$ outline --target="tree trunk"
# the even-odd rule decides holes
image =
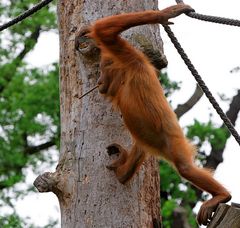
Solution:
[[[75,36],[79,28],[104,16],[126,12],[141,11],[149,9],[157,9],[158,0],[122,0],[118,1],[98,0],[86,0],[82,1],[72,0],[59,0],[58,7],[60,42],[60,73],[61,125],[61,147],[59,163],[55,173],[46,173],[38,177],[35,184],[40,191],[52,191],[58,196],[61,210],[61,223],[63,228],[106,227],[161,227],[160,210],[160,189],[158,165],[156,160],[152,158],[148,159],[141,168],[138,174],[127,184],[123,185],[118,182],[113,172],[109,171],[105,166],[110,163],[111,159],[106,152],[106,146],[114,142],[120,143],[129,147],[131,143],[129,135],[125,128],[120,114],[112,109],[111,104],[102,98],[96,90],[81,99],[80,96],[91,88],[95,86],[99,74],[98,69],[99,60],[98,53],[88,55],[84,52],[80,53],[74,48]],[[125,38],[148,54],[157,68],[161,68],[167,63],[162,51],[162,42],[160,38],[159,25],[148,25],[134,28],[124,33]]]

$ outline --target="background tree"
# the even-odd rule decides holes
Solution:
[[[15,212],[14,203],[16,199],[26,193],[19,191],[14,187],[16,183],[24,182],[26,173],[23,172],[23,168],[31,165],[35,168],[37,161],[50,161],[52,157],[41,152],[53,146],[58,147],[59,135],[59,104],[58,81],[58,68],[57,64],[52,64],[41,69],[30,66],[26,61],[26,57],[34,48],[42,32],[51,31],[57,32],[56,25],[55,6],[51,4],[29,18],[14,26],[0,33],[0,207],[11,207],[13,212],[8,215],[4,214],[4,210],[0,209],[0,227],[20,227],[21,222]],[[0,6],[0,18],[1,24],[18,15],[32,6],[36,1],[31,0],[1,1]],[[33,187],[28,186],[29,190]]]

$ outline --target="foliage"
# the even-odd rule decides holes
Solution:
[[[49,159],[40,152],[54,145],[58,147],[59,141],[59,114],[58,67],[55,63],[43,69],[39,69],[29,66],[25,61],[25,57],[32,51],[36,44],[42,31],[56,31],[56,15],[55,10],[56,8],[52,2],[51,4],[27,19],[19,23],[0,33],[0,212],[0,227],[27,227],[25,223],[20,219],[16,213],[9,215],[3,214],[2,206],[6,206],[15,207],[11,200],[22,194],[14,188],[16,183],[23,182],[25,177],[23,169],[31,164],[34,168],[37,160]],[[0,3],[0,21],[5,22],[32,7],[37,2],[32,0],[16,1],[5,0]]]
[[[165,162],[160,162],[161,189],[161,202],[163,222],[164,227],[168,228],[172,227],[173,221],[173,214],[175,209],[180,206],[185,208],[187,215],[188,221],[191,227],[198,227],[193,210],[194,207],[199,200],[204,200],[204,196],[197,195],[194,187],[180,177],[174,169]],[[213,123],[211,119],[206,123],[202,123],[195,119],[192,125],[187,126],[187,137],[198,147],[199,161],[203,166],[206,162],[207,156],[205,144],[209,144],[211,148],[215,150],[219,150],[224,149],[226,142],[229,137],[229,133],[225,127],[220,127]],[[179,85],[175,82],[171,82],[168,77],[166,73],[161,76],[161,82],[167,96],[171,95],[176,89],[179,89]]]
[[[161,203],[162,209],[163,223],[164,227],[168,228],[172,227],[173,219],[173,215],[175,208],[180,206],[185,208],[187,215],[188,221],[191,227],[198,227],[195,218],[195,214],[193,213],[193,209],[196,204],[199,200],[203,200],[203,198],[197,198],[200,197],[196,195],[195,188],[190,184],[184,180],[180,178],[177,172],[169,165],[165,162],[161,162],[160,165],[161,187]],[[213,149],[223,149],[229,136],[228,131],[223,127],[220,128],[216,125],[210,120],[206,123],[202,123],[197,120],[195,120],[193,124],[187,127],[187,137],[193,141],[195,145],[197,145],[202,156],[198,156],[201,160],[198,161],[204,163],[207,157],[206,153],[204,151],[205,149],[204,144],[209,143]]]
[[[0,227],[3,228],[39,228],[41,227],[37,226],[22,220],[15,212],[12,214],[4,217],[0,217]],[[57,222],[55,221],[49,221],[49,224],[41,228],[52,228],[56,226],[57,224]]]
[[[21,218],[19,216],[15,214],[11,214],[11,215],[4,217],[0,217],[0,227],[5,228],[16,228],[23,227],[25,225],[23,221],[21,221]]]
[[[200,147],[202,146],[204,142],[208,142],[216,149],[221,149],[224,147],[229,136],[229,132],[225,129],[227,128],[218,128],[220,127],[214,125],[214,123],[210,120],[209,122],[205,123],[201,123],[197,120],[194,120],[194,124],[190,126],[186,127],[188,128],[187,137],[195,141],[199,148]]]
[[[174,81],[170,80],[167,73],[165,72],[161,72],[159,76],[159,81],[160,79],[161,84],[163,87],[165,94],[166,98],[167,97],[171,96],[173,92],[180,89],[179,82]]]
[[[1,33],[0,34],[0,212],[0,227],[6,228],[23,227],[34,227],[30,224],[26,224],[15,212],[10,215],[3,214],[1,208],[7,205],[14,207],[12,199],[19,196],[23,193],[18,191],[13,187],[19,182],[23,182],[25,177],[22,169],[30,165],[34,168],[37,160],[49,159],[40,152],[48,147],[39,147],[39,145],[59,145],[59,105],[58,82],[58,66],[54,64],[45,69],[38,69],[28,66],[24,59],[28,53],[32,51],[42,31],[54,31],[56,28],[55,6],[52,2],[49,6],[44,8],[29,18]],[[160,166],[161,170],[161,174],[162,214],[165,228],[171,227],[173,219],[173,212],[176,207],[181,206],[187,210],[189,221],[192,227],[196,227],[194,216],[192,209],[198,200],[194,190],[187,182],[183,181],[175,171],[165,162],[161,162]],[[191,139],[201,148],[205,142],[209,142],[212,147],[217,148],[223,148],[229,135],[225,128],[215,126],[213,122],[203,123],[195,120],[194,124],[187,127],[187,136]],[[21,13],[37,3],[31,0],[14,0],[16,1],[5,0],[0,3],[0,21],[5,22]],[[161,72],[160,79],[167,97],[171,96],[174,91],[180,88],[179,83],[171,81],[166,73]],[[46,228],[55,226],[54,220]],[[8,193],[11,188],[11,195]]]
[[[55,137],[58,132],[56,127],[59,121],[58,86],[58,79],[57,75],[58,69],[56,65],[53,70],[47,72],[47,74],[40,70],[35,69],[22,72],[16,72],[15,76],[8,84],[7,88],[1,93],[0,114],[1,131],[0,140],[0,158],[0,186],[5,188],[10,187],[23,179],[21,169],[31,162],[35,162],[36,156],[29,156],[28,149],[29,147],[39,145],[32,140],[37,136],[45,141]],[[38,160],[41,157],[37,156]]]
[[[192,228],[197,227],[195,216],[192,211],[191,205],[195,204],[197,198],[194,190],[192,189],[190,184],[182,179],[176,171],[165,161],[161,161],[160,163],[161,195],[161,212],[163,219],[163,224],[164,228],[171,228],[173,223],[173,214],[175,209],[180,206],[184,207],[186,209],[189,225],[190,223]],[[161,72],[159,78],[159,79],[164,90],[166,96],[167,96],[169,100],[171,96],[175,91],[180,89],[180,82],[171,81],[168,76],[167,72]]]
[[[196,224],[195,217],[192,213],[192,209],[189,205],[194,204],[197,200],[195,192],[191,187],[188,182],[182,180],[178,174],[169,164],[164,161],[161,161],[160,164],[161,186],[161,204],[162,208],[163,224],[165,228],[170,228],[172,224],[173,220],[173,213],[175,208],[179,206],[184,206],[187,211],[189,222],[193,227],[197,227]]]

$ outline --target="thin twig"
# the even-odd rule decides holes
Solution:
[[[92,88],[88,91],[79,97],[79,99],[81,99],[87,95],[88,94],[95,90],[95,89],[99,87],[99,85],[96,85],[96,86]]]

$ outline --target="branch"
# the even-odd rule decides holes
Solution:
[[[239,111],[240,111],[240,90],[238,90],[237,95],[234,96],[230,105],[229,109],[226,113],[226,114],[231,121],[234,126],[235,126],[235,125]],[[222,129],[224,126],[225,125],[222,125]]]
[[[39,192],[52,192],[56,194],[59,199],[60,204],[65,204],[65,207],[73,198],[73,192],[74,188],[69,188],[70,184],[72,184],[72,180],[76,177],[73,171],[73,160],[74,162],[73,154],[66,151],[60,158],[60,159],[55,172],[46,172],[38,176],[35,180],[33,184],[37,188]]]
[[[22,50],[16,58],[16,59],[21,60],[25,57],[28,52],[34,47],[34,45],[25,43],[23,50]],[[40,26],[37,26],[33,32],[29,38],[28,36],[28,40],[32,40],[36,43],[38,39],[40,34],[41,28]]]
[[[203,92],[198,85],[197,85],[195,90],[193,94],[186,103],[178,105],[176,109],[175,108],[175,112],[178,118],[182,117],[186,112],[187,112],[199,101],[203,94]]]
[[[24,155],[32,155],[37,153],[41,151],[49,148],[55,145],[55,138],[53,138],[49,141],[45,143],[41,144],[37,146],[28,146],[27,143],[27,135],[25,132],[23,135],[24,145],[24,149],[23,151]],[[9,183],[5,183],[4,181],[0,181],[0,191],[4,189],[12,187],[13,184],[9,185]],[[13,171],[16,173],[21,173],[23,167],[24,169],[25,165],[15,165]],[[14,184],[16,183],[18,182],[14,182]]]
[[[215,149],[212,145],[212,150],[210,154],[207,158],[207,163],[206,161],[205,167],[210,168],[215,170],[219,164],[223,161],[223,153],[225,148],[225,144],[224,147],[220,149]],[[229,109],[226,113],[226,114],[234,126],[235,126],[239,111],[240,111],[240,90],[238,90],[237,95],[234,96],[231,103],[229,107]],[[225,127],[224,123],[221,127],[223,130]],[[228,138],[232,135],[230,134],[229,133]]]
[[[57,183],[56,179],[57,175],[55,173],[47,172],[46,172],[41,175],[38,176],[35,180],[33,184],[38,190],[40,192],[54,192],[54,189],[57,184],[56,181]]]
[[[49,148],[55,145],[56,144],[55,142],[55,138],[54,138],[49,141],[45,143],[35,146],[25,146],[24,153],[30,155],[36,154],[37,153],[41,151],[42,150],[48,149]]]
[[[15,62],[14,68],[12,67],[10,72],[6,75],[3,75],[5,81],[8,83],[12,80],[13,74],[19,66],[21,62],[29,51],[31,51],[34,46],[32,43],[32,42],[28,43],[25,43],[24,46],[23,50],[19,53],[13,61],[14,62]],[[28,38],[36,43],[38,39],[40,34],[41,28],[40,26],[37,26],[30,36]],[[6,87],[6,85],[0,85],[0,93],[4,92],[3,91]]]

